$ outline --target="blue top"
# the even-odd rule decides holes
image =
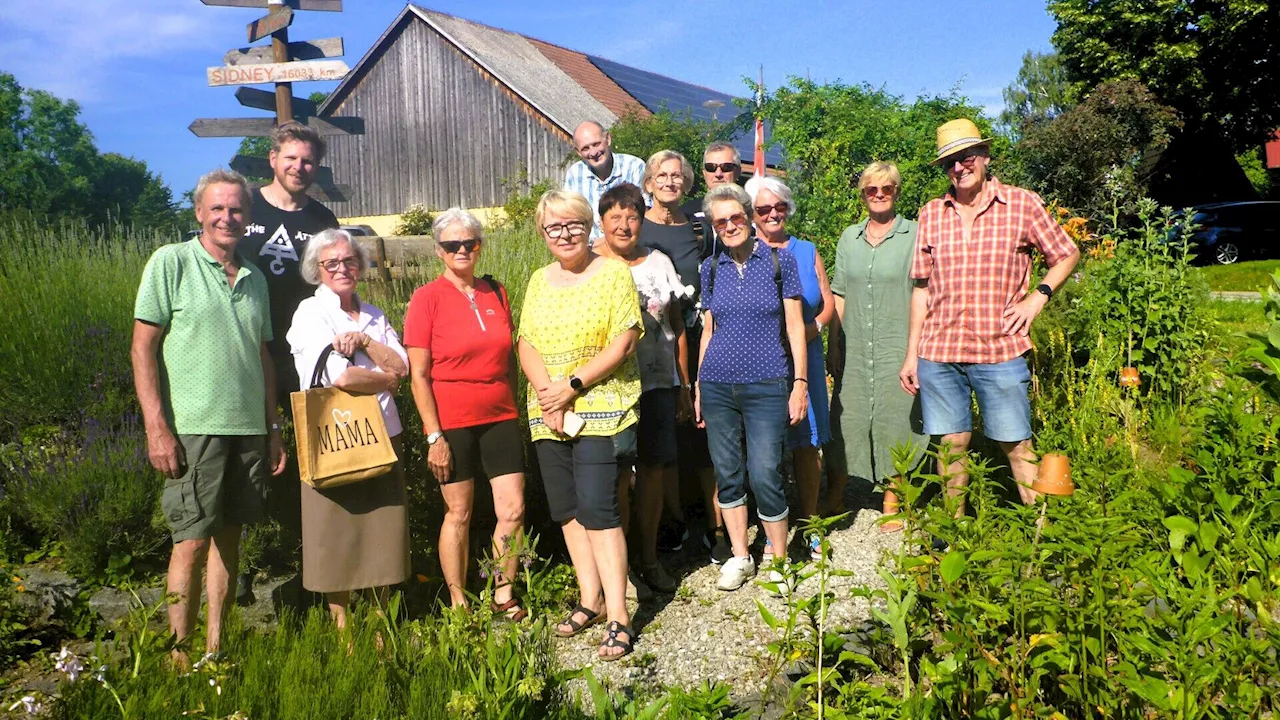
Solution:
[[[784,342],[784,321],[769,248],[763,241],[757,241],[741,275],[727,251],[716,254],[703,262],[700,269],[702,309],[710,311],[714,324],[714,330],[698,374],[699,381],[742,384],[784,378],[790,374]],[[777,251],[782,280],[782,297],[801,298],[802,287],[795,257],[785,248]],[[717,263],[716,280],[713,288],[710,281],[710,270],[712,262]]]
[[[798,267],[799,278],[802,291],[802,310],[803,318],[806,324],[813,323],[823,308],[822,296],[816,269],[816,248],[813,243],[791,236],[785,249],[794,256]]]

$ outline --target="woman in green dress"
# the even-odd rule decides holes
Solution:
[[[863,171],[859,184],[860,193],[869,210],[869,219],[845,229],[838,243],[832,286],[836,311],[830,336],[835,341],[828,355],[828,370],[838,383],[830,417],[834,438],[829,448],[829,482],[822,510],[825,515],[843,513],[845,486],[849,475],[877,485],[888,479],[882,510],[887,517],[898,514],[898,498],[893,489],[902,478],[896,477],[892,451],[895,446],[911,443],[915,449],[910,465],[914,468],[929,440],[923,433],[919,399],[903,390],[897,376],[906,353],[912,285],[909,273],[916,236],[916,222],[899,216],[894,209],[901,183],[900,171],[892,163],[874,162]],[[882,532],[898,531],[903,525],[896,519],[881,522]]]

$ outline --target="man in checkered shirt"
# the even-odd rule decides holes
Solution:
[[[929,202],[919,213],[917,242],[910,272],[915,285],[912,296],[907,356],[899,377],[906,393],[920,393],[925,433],[936,436],[958,456],[968,451],[972,432],[971,395],[976,395],[985,435],[1000,445],[1007,457],[1023,503],[1032,504],[1039,495],[1030,488],[1036,476],[1028,391],[1030,374],[1025,355],[1032,347],[1029,335],[1031,324],[1060,285],[1070,276],[1080,257],[1079,250],[1033,192],[1002,183],[987,174],[990,144],[970,120],[960,119],[937,128],[937,163],[945,168],[952,186],[945,195]],[[1034,289],[1029,291],[1032,250],[1044,254],[1049,270]],[[948,466],[950,494],[959,495],[967,480],[962,459]]]

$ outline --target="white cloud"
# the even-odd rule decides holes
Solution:
[[[107,80],[123,61],[141,59],[161,59],[176,52],[212,46],[215,40],[206,34],[208,19],[205,6],[195,0],[13,0],[0,4],[0,69],[14,73],[25,86],[43,89],[86,103],[103,99]]]

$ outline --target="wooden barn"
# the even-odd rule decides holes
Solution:
[[[478,210],[502,205],[508,193],[503,184],[527,172],[530,183],[549,178],[558,184],[573,156],[571,140],[573,130],[582,120],[595,120],[608,127],[631,109],[644,115],[664,108],[710,119],[717,100],[728,113],[735,107],[733,96],[410,4],[405,8],[319,109],[320,116],[351,115],[364,119],[365,134],[330,138],[329,164],[337,181],[352,188],[351,200],[332,203],[333,211],[347,222],[372,225],[379,233],[389,233],[401,212],[417,202],[434,211],[457,205]],[[745,161],[753,156],[750,136],[738,140]]]

